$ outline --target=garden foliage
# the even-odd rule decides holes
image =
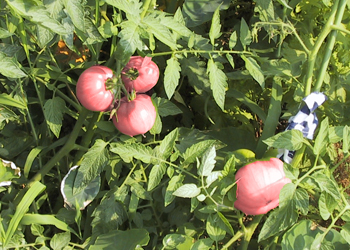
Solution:
[[[0,249],[131,249],[285,249],[348,249],[350,244],[349,157],[350,142],[348,94],[350,90],[350,2],[345,0],[255,0],[247,1],[225,0],[5,0],[0,2],[0,156]],[[159,81],[149,94],[157,111],[155,124],[147,134],[130,137],[122,134],[114,127],[108,112],[93,112],[82,107],[76,97],[75,88],[79,76],[85,69],[97,64],[108,66],[118,76],[132,55],[150,56],[160,69]],[[236,196],[235,174],[239,168],[258,159],[276,157],[278,149],[296,150],[292,163],[283,165],[286,176],[293,181],[285,185],[280,192],[278,207],[264,215],[248,216],[233,207]],[[303,105],[303,98],[311,93],[321,91],[329,98],[316,112],[320,122],[313,139],[307,139],[297,130],[285,130],[289,120]]]

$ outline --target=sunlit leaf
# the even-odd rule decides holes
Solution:
[[[181,72],[180,64],[176,58],[175,57],[171,57],[171,58],[167,60],[167,65],[165,69],[164,76],[164,86],[168,99],[169,97],[170,100],[173,95],[177,86],[178,86],[180,77],[180,70]]]

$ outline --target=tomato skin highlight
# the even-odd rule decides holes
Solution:
[[[111,106],[113,102],[114,96],[111,91],[106,89],[106,80],[113,77],[113,71],[109,68],[105,66],[100,65],[96,65],[89,68],[84,71],[80,76],[77,82],[76,87],[76,91],[77,97],[81,104],[87,109],[94,111],[104,111],[108,110]]]
[[[113,122],[116,128],[122,133],[128,135],[132,137],[136,135],[143,134],[147,132],[153,127],[156,117],[156,111],[151,99],[151,97],[145,94],[136,94],[136,98],[132,101],[128,101],[127,97],[123,97],[120,101],[120,105],[117,111],[117,120],[115,115],[113,118]]]
[[[152,61],[151,57],[132,56],[129,61],[123,69],[122,72],[121,77],[127,90],[130,92],[134,89],[136,93],[144,93],[148,91],[153,88],[156,84],[159,78],[159,69],[157,65]]]

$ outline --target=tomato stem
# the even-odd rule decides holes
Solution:
[[[139,75],[139,70],[138,72],[137,68],[130,68],[129,70],[128,68],[126,72],[122,72],[122,74],[129,78],[129,79],[133,81],[136,80]]]

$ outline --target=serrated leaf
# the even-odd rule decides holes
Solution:
[[[132,193],[134,193],[138,198],[146,200],[152,200],[152,198],[149,192],[144,189],[143,185],[142,185],[138,182],[133,179],[129,178],[126,182],[126,184],[130,185]]]
[[[161,181],[166,172],[166,165],[164,164],[160,164],[158,165],[154,165],[152,168],[148,178],[149,179],[147,189],[147,191],[151,191],[152,190],[156,187],[158,186],[158,185]]]
[[[58,34],[63,35],[68,33],[61,24],[55,19],[51,17],[49,12],[46,10],[45,6],[40,3],[42,2],[31,0],[24,1],[18,0],[6,0],[7,3],[14,12],[30,21],[43,26]]]
[[[181,112],[183,111],[179,108],[173,103],[167,99],[159,97],[157,97],[154,99],[158,110],[158,112],[161,117],[172,116],[183,113]]]
[[[228,86],[227,79],[227,77],[224,72],[220,69],[214,61],[213,59],[209,59],[207,67],[207,71],[209,74],[209,79],[211,88],[213,92],[213,95],[214,99],[219,107],[224,111],[225,97],[226,90]]]
[[[85,32],[79,31],[81,30],[76,30],[76,32],[85,38],[84,44],[89,45],[94,44],[105,41],[105,40],[94,23],[90,18],[86,17],[84,20],[85,26]]]
[[[142,2],[137,1],[133,0],[105,0],[106,3],[115,7],[121,10],[127,14],[128,18],[127,17],[128,20],[132,19],[136,21],[134,22],[139,22],[140,20],[140,16],[141,12]]]
[[[252,43],[252,38],[250,30],[248,25],[244,19],[244,18],[241,19],[240,32],[240,40],[242,45],[245,51],[247,45],[250,45],[251,41]]]
[[[209,92],[210,90],[210,84],[208,75],[206,72],[206,66],[205,62],[201,61],[196,57],[192,57],[188,58],[185,58],[181,59],[181,65],[183,74],[188,77],[189,82],[194,88],[196,92],[196,93],[201,94],[205,91],[205,92]]]
[[[66,107],[65,101],[61,98],[59,97],[55,97],[51,99],[50,99],[45,102],[44,107],[43,109],[47,124],[48,124],[50,129],[57,138],[59,138],[60,130],[61,130],[63,117]]]
[[[140,160],[146,163],[150,163],[152,158],[153,152],[151,148],[146,146],[142,144],[138,144],[134,143],[135,144],[112,143],[111,146],[110,151],[117,154],[127,163],[131,162],[133,158]]]
[[[215,39],[219,38],[221,35],[221,34],[220,13],[221,3],[216,9],[214,13],[212,18],[211,25],[209,33],[209,37],[212,45],[214,46],[215,44]]]
[[[119,44],[121,46],[120,51],[121,51],[125,54],[130,55],[132,55],[138,48],[141,52],[142,50],[143,43],[140,37],[138,24],[133,21],[135,20],[129,20],[121,23],[121,25],[122,29],[118,35],[120,39]]]
[[[100,230],[99,233],[106,233],[117,228],[124,223],[128,216],[122,203],[119,201],[113,195],[103,199],[96,208],[93,212],[92,217],[94,217],[91,223],[93,230]]]
[[[191,198],[195,197],[201,193],[200,188],[199,188],[194,184],[185,184],[176,189],[176,191],[172,194],[179,197],[187,198]]]
[[[334,179],[329,178],[326,174],[321,171],[316,171],[312,176],[314,179],[318,184],[321,190],[327,193],[332,196],[335,200],[340,200],[341,198],[341,196],[337,185],[334,180]]]
[[[77,173],[74,183],[73,191],[73,195],[75,195],[83,189],[88,185],[95,179],[97,178],[102,171],[108,162],[108,156],[106,146],[107,148],[108,143],[100,139],[98,139],[90,149],[84,155]]]
[[[328,117],[326,117],[321,123],[319,131],[316,138],[315,139],[314,148],[313,150],[315,155],[319,155],[319,154],[323,155],[326,151],[326,146],[328,145],[329,141],[329,134],[328,129],[329,131],[329,126]]]
[[[178,189],[179,187],[183,185],[183,181],[185,177],[186,176],[180,175],[174,175],[170,180],[166,189],[164,200],[164,205],[165,207],[169,205],[175,198],[174,194],[173,196],[174,191]]]
[[[180,64],[178,61],[175,57],[171,57],[171,58],[167,60],[167,65],[164,72],[164,85],[165,91],[167,95],[168,99],[171,99],[175,91],[175,90],[179,83],[181,67],[180,68]]]
[[[288,130],[277,134],[267,139],[263,140],[264,143],[271,147],[278,148],[278,149],[297,150],[301,148],[305,139],[304,140],[303,134],[301,131],[294,129],[290,130]]]
[[[75,27],[84,32],[85,32],[85,24],[84,15],[85,17],[84,6],[85,6],[84,1],[80,0],[64,0],[64,2],[65,8],[73,23]]]
[[[37,26],[37,30],[36,28],[37,34],[37,42],[40,47],[43,48],[54,38],[55,34],[50,30],[42,26],[38,25]]]
[[[245,66],[248,71],[253,78],[257,81],[262,88],[266,87],[265,86],[265,82],[264,75],[261,69],[260,64],[259,66],[255,59],[251,57],[247,57],[243,55],[241,55],[241,57],[245,62]]]
[[[57,233],[51,238],[50,243],[50,247],[54,250],[61,250],[65,247],[68,246],[69,242],[70,242],[71,238],[70,232],[65,232],[63,233]]]
[[[160,41],[171,48],[172,50],[176,50],[177,48],[176,40],[172,39],[173,38],[172,34],[168,28],[164,25],[163,25],[162,21],[156,18],[152,15],[148,15],[142,20],[142,24],[146,27],[144,28],[149,31]]]
[[[195,242],[192,246],[190,250],[210,250],[214,242],[211,238],[207,238],[203,239],[200,239]]]
[[[216,160],[215,161],[216,153],[215,146],[212,146],[212,147],[205,151],[204,155],[202,156],[202,160],[198,170],[197,172],[199,176],[209,176],[215,166]]]
[[[22,109],[26,109],[27,106],[26,105],[22,100],[17,98],[17,99],[5,93],[1,93],[0,96],[0,104],[8,106],[10,106]],[[1,66],[1,61],[0,64]]]
[[[157,149],[158,157],[161,157],[162,159],[166,159],[170,156],[174,149],[175,145],[175,143],[178,138],[179,133],[177,128],[176,128],[164,137],[164,138]]]
[[[214,140],[206,140],[195,143],[188,148],[187,148],[184,154],[183,155],[184,161],[181,165],[185,166],[196,161],[197,157],[199,157],[203,155],[205,151],[206,151],[211,147],[213,146],[216,141]]]
[[[15,57],[9,57],[4,54],[5,53],[0,52],[0,74],[1,74],[9,78],[20,78],[28,76],[21,70],[21,67]]]

